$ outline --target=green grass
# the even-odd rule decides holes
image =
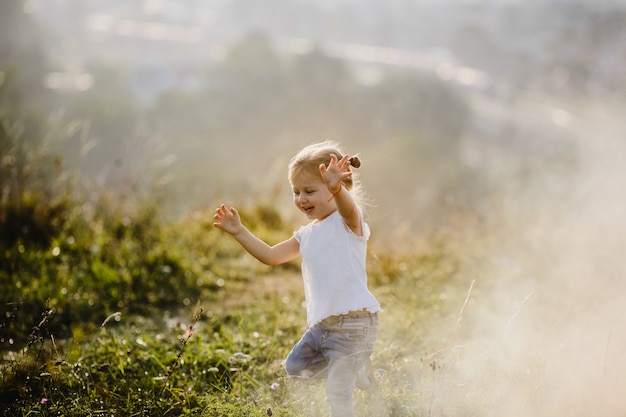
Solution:
[[[2,316],[0,320],[0,414],[6,416],[168,416],[191,415],[214,416],[324,416],[323,384],[287,378],[281,362],[305,329],[302,285],[297,261],[274,269],[260,264],[212,225],[212,209],[198,210],[176,221],[161,218],[157,201],[143,194],[127,199],[102,189],[81,193],[54,180],[41,182],[36,170],[46,168],[34,153],[21,154],[24,167],[33,170],[32,177],[12,176],[13,168],[4,171],[10,198],[1,201],[0,282]],[[449,370],[458,355],[463,334],[459,314],[470,286],[474,260],[481,252],[477,231],[465,226],[452,233],[435,232],[419,241],[402,240],[400,246],[373,240],[370,245],[369,270],[371,288],[383,306],[380,337],[372,360],[380,383],[380,394],[370,398],[357,391],[356,404],[360,416],[406,416],[481,415],[481,407],[457,409],[455,403],[446,400],[459,383]],[[274,242],[288,237],[296,227],[283,220],[278,210],[267,203],[240,209],[246,224],[262,238]],[[11,155],[18,147],[2,151]]]
[[[181,253],[173,280],[180,283],[175,292],[163,298],[157,289],[168,282],[169,276],[157,274],[140,280],[144,285],[125,289],[143,294],[125,294],[116,314],[115,301],[122,295],[114,290],[119,283],[114,275],[127,272],[116,263],[93,275],[94,280],[110,280],[112,284],[93,289],[94,301],[81,295],[86,285],[69,285],[76,275],[61,273],[67,268],[62,261],[51,274],[55,280],[39,279],[39,294],[51,294],[45,303],[25,290],[10,307],[21,322],[31,322],[31,329],[10,327],[18,321],[6,314],[3,325],[17,335],[10,345],[3,339],[4,359],[0,379],[0,397],[5,415],[203,415],[207,416],[318,415],[324,409],[323,386],[288,379],[280,363],[305,329],[301,279],[295,267],[269,269],[258,264],[195,217],[196,230],[172,227],[189,235],[167,239],[170,253]],[[461,306],[466,287],[457,274],[458,259],[433,242],[436,252],[372,253],[371,285],[386,310],[381,316],[381,336],[373,359],[382,388],[378,399],[369,399],[357,392],[357,402],[361,415],[374,416],[387,415],[402,416],[439,415],[432,409],[439,377],[443,378],[442,362],[451,361],[450,342],[454,336],[456,313]],[[44,305],[40,311],[24,309],[24,305]],[[199,265],[189,280],[184,271],[193,271],[194,258]],[[199,261],[200,252],[207,256],[214,250],[211,260]],[[59,286],[76,290],[58,291]]]

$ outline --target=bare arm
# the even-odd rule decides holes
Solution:
[[[361,216],[357,206],[350,193],[343,189],[342,182],[343,178],[353,175],[348,169],[350,164],[348,155],[345,155],[341,160],[337,160],[336,155],[331,155],[331,161],[327,168],[324,164],[320,165],[320,171],[322,178],[329,190],[332,194],[339,213],[348,227],[358,236],[362,236],[363,232],[362,227]]]
[[[299,254],[299,242],[293,237],[275,245],[271,246],[257,237],[244,226],[241,222],[239,214],[235,208],[227,208],[222,204],[216,211],[214,218],[215,219],[214,226],[225,231],[233,236],[241,246],[253,256],[261,262],[268,265],[276,265],[284,263],[296,258]]]

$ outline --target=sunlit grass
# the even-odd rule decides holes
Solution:
[[[20,183],[14,178],[15,198],[28,200],[30,205],[3,207],[4,225],[18,217],[25,227],[2,241],[0,280],[3,314],[0,319],[2,359],[0,370],[0,402],[3,415],[68,415],[165,416],[182,415],[317,416],[326,413],[323,383],[288,378],[281,363],[306,328],[302,283],[297,261],[274,269],[260,264],[212,227],[212,209],[199,209],[178,220],[164,220],[159,214],[157,202],[141,194],[126,202],[104,189],[83,196],[64,191],[55,216],[39,216],[50,204],[47,183]],[[443,403],[452,381],[447,367],[454,362],[462,332],[459,321],[472,279],[472,260],[481,250],[471,229],[465,226],[454,233],[438,231],[417,241],[403,240],[396,246],[372,239],[369,257],[369,284],[385,310],[381,315],[381,333],[372,359],[381,390],[375,397],[357,391],[355,401],[359,416],[445,416],[451,406]],[[290,236],[295,226],[284,220],[276,208],[264,203],[239,209],[250,228],[267,241],[278,241]],[[33,157],[22,162],[36,171],[39,159]],[[27,193],[16,192],[27,185],[32,189]],[[43,229],[46,234],[31,233]]]
[[[122,308],[123,313],[112,313],[96,323],[96,314],[87,315],[85,319],[71,318],[69,335],[56,336],[54,326],[36,329],[32,346],[5,346],[5,363],[2,369],[2,398],[13,412],[79,415],[88,411],[114,415],[243,415],[323,415],[324,405],[323,385],[288,379],[281,362],[304,330],[305,322],[301,279],[295,267],[268,269],[250,261],[246,255],[220,243],[202,221],[197,221],[195,233],[186,228],[177,242],[189,249],[180,261],[184,266],[208,244],[205,256],[215,250],[216,256],[204,266],[211,278],[196,277],[196,281],[207,280],[213,285],[196,287],[178,303],[145,306],[141,309]],[[361,415],[423,415],[425,404],[437,395],[425,387],[435,384],[442,373],[437,355],[430,360],[433,350],[446,349],[448,341],[436,337],[450,332],[438,327],[456,324],[453,311],[462,305],[465,290],[454,292],[454,271],[439,264],[456,262],[446,253],[416,255],[413,251],[374,258],[371,275],[372,287],[386,310],[381,315],[381,335],[373,359],[381,385],[380,395],[372,399],[359,392],[355,396]],[[153,282],[136,289],[149,292],[159,288]],[[41,313],[21,313],[34,323]],[[46,321],[54,322],[58,313],[52,308]],[[181,247],[171,247],[167,250],[183,252]],[[50,289],[59,283],[48,282]],[[150,312],[138,316],[137,311]]]

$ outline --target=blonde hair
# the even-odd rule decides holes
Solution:
[[[333,154],[339,159],[343,158],[344,153],[339,144],[329,140],[312,144],[304,148],[290,160],[288,168],[288,176],[290,183],[298,175],[304,172],[318,176],[321,180],[321,174],[319,168],[321,164],[329,165],[331,160],[331,154]],[[358,174],[351,169],[361,167],[361,162],[358,156],[353,156],[349,159],[351,167],[347,168],[352,172],[352,175],[343,179],[342,183],[346,190],[350,191],[357,205],[361,207],[365,204],[365,199],[362,187],[358,179]]]

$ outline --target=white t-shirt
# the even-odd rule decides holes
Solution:
[[[299,243],[306,302],[308,324],[312,326],[327,317],[365,309],[373,313],[381,310],[378,302],[367,288],[366,259],[367,241],[370,235],[370,229],[366,222],[362,224],[363,236],[358,236],[350,230],[337,210],[320,222],[315,221],[301,227],[293,234]]]

